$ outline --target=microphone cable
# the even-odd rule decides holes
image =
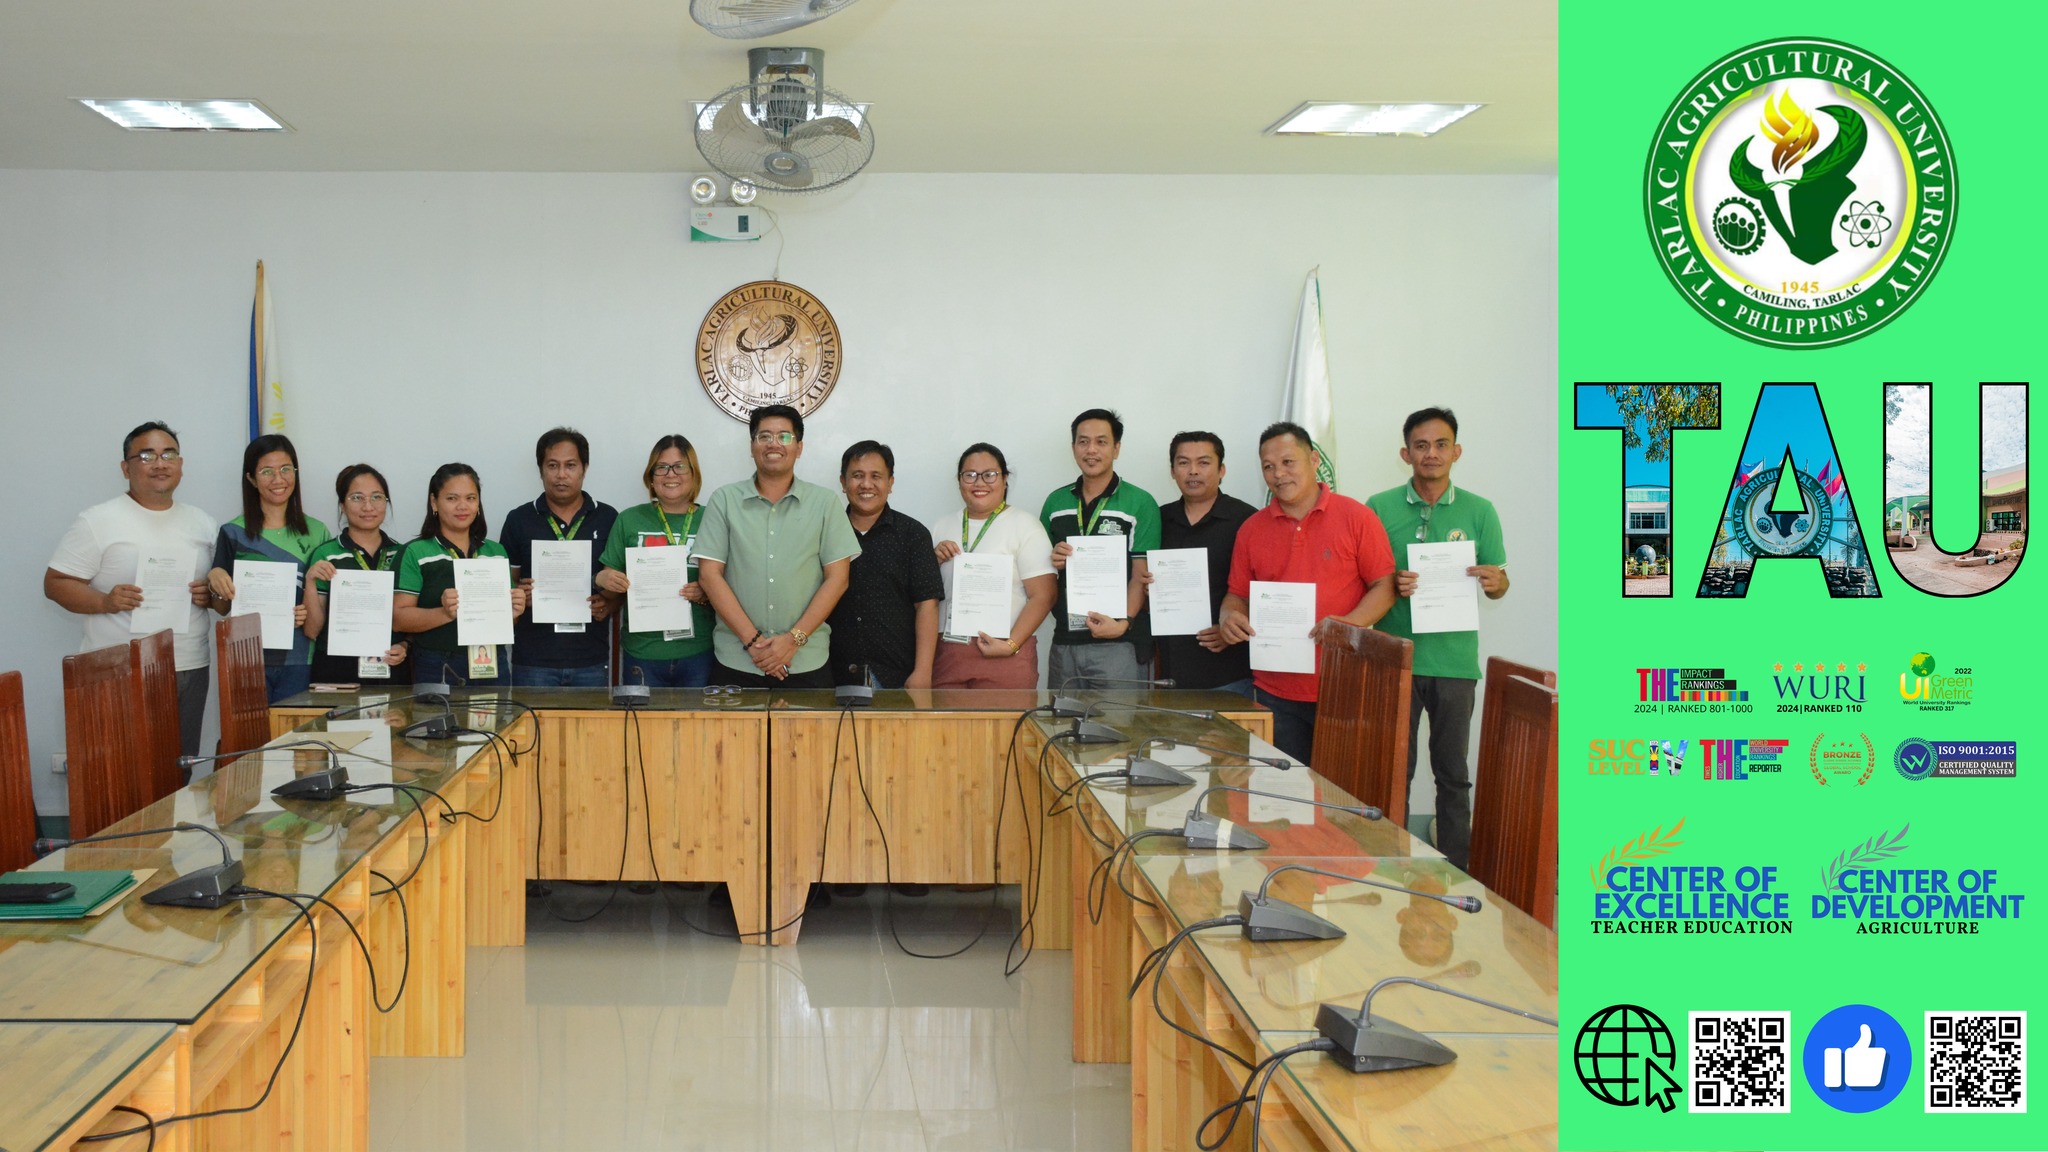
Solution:
[[[1205,1116],[1195,1132],[1197,1146],[1204,1152],[1215,1152],[1227,1142],[1245,1107],[1251,1107],[1251,1148],[1258,1149],[1263,1096],[1273,1076],[1290,1057],[1309,1051],[1336,1051],[1337,1045],[1332,1041],[1320,1037],[1276,1051],[1253,1065],[1238,1096]],[[1213,1140],[1205,1139],[1203,1135],[1215,1120],[1229,1113],[1229,1122]]]
[[[604,900],[589,915],[573,917],[564,916],[555,910],[551,902],[545,905],[550,916],[558,922],[576,924],[589,922],[606,912],[614,902],[623,883],[630,843],[631,775],[630,737],[626,726],[621,725],[622,745],[621,781],[622,787],[622,824],[620,854],[617,876],[611,884]],[[537,875],[539,871],[540,849],[540,836],[537,831],[535,851]],[[648,844],[652,860],[651,811],[646,813],[648,820]],[[537,802],[540,790],[537,766],[535,773]],[[644,794],[645,788],[644,751],[641,771]],[[502,786],[499,797],[502,802]]]
[[[1256,1072],[1257,1067],[1229,1048],[1176,1022],[1169,1017],[1160,1000],[1160,985],[1172,953],[1194,932],[1211,928],[1241,925],[1243,919],[1233,914],[1195,922],[1181,929],[1142,961],[1127,998],[1133,997],[1149,976],[1152,980],[1152,1000],[1155,1012],[1160,1020],[1175,1031],[1220,1053],[1241,1066]]]

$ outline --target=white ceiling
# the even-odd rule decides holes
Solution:
[[[826,83],[871,107],[879,146],[871,170],[910,172],[1263,173],[1555,173],[1557,152],[1557,3],[1548,0],[864,0],[830,19],[768,42],[723,41],[690,22],[686,0],[362,0],[317,4],[291,0],[7,0],[0,8],[0,168],[266,170],[702,171],[687,132],[690,105],[744,79],[745,48],[770,43],[826,48]],[[1476,101],[1490,105],[1432,139],[1265,138],[1260,131],[1304,99]],[[123,132],[72,100],[84,97],[256,97],[296,130],[268,135]]]

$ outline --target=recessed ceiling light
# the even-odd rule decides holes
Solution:
[[[138,131],[186,131],[281,132],[290,130],[257,101],[236,99],[180,100],[148,99],[99,99],[85,98],[78,101],[126,129]]]
[[[1437,103],[1386,104],[1311,101],[1303,103],[1265,130],[1266,135],[1410,136],[1428,137],[1485,105],[1476,103],[1453,104]]]

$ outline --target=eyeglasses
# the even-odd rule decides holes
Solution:
[[[755,433],[752,439],[755,444],[765,446],[775,444],[789,445],[797,440],[795,433],[789,431],[775,432],[764,432]]]
[[[255,474],[258,479],[269,480],[280,478],[290,479],[296,475],[297,469],[290,465],[275,468],[267,467],[258,469]]]
[[[177,448],[160,450],[143,450],[125,459],[132,461],[138,461],[145,464],[155,463],[159,460],[176,463],[181,460],[181,453]]]
[[[1420,523],[1416,529],[1415,540],[1420,541],[1425,540],[1434,505],[1424,504],[1420,510]]]
[[[366,506],[381,506],[387,502],[387,496],[382,493],[363,493],[359,492],[348,495],[346,499],[348,503],[359,507]]]
[[[958,474],[958,479],[964,483],[992,483],[1001,478],[1004,474],[1001,470],[992,469],[981,471],[963,471]]]
[[[652,466],[652,474],[659,476],[676,476],[688,472],[688,465],[682,462],[666,463],[667,464],[658,463]]]

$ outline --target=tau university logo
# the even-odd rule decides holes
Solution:
[[[1725,330],[1758,343],[1787,348],[1825,347],[1868,336],[1921,297],[1946,253],[1957,219],[1957,178],[1947,135],[1925,97],[1890,64],[1854,46],[1818,38],[1789,38],[1752,45],[1718,60],[1687,83],[1661,120],[1646,167],[1644,189],[1649,233],[1664,270],[1692,307]]]

